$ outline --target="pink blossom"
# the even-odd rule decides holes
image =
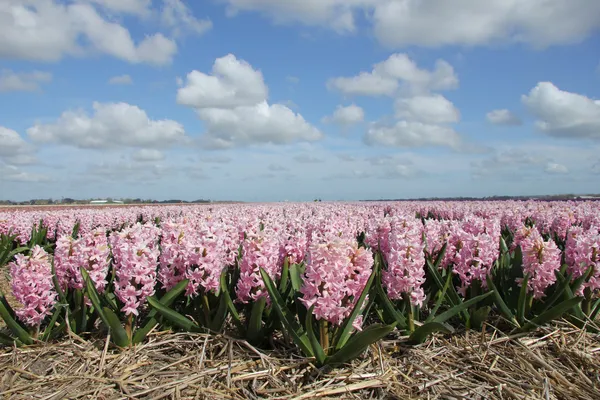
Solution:
[[[54,288],[52,280],[51,266],[48,253],[37,245],[32,248],[30,257],[21,254],[15,255],[15,261],[8,265],[11,276],[11,286],[12,292],[16,300],[24,306],[15,311],[18,318],[25,324],[32,327],[39,326],[45,317],[51,314],[53,306],[56,301],[57,294]]]
[[[531,231],[528,237],[521,242],[521,246],[523,254],[523,274],[529,276],[528,283],[528,291],[532,292],[535,299],[543,298],[545,289],[555,283],[556,279],[555,272],[560,268],[561,254],[560,250],[552,240],[545,241],[537,229]]]

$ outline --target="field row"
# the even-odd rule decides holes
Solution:
[[[225,330],[258,346],[273,345],[273,340],[294,343],[305,355],[315,358],[317,364],[339,365],[357,356],[371,344],[395,331],[409,337],[409,342],[421,343],[433,332],[451,333],[457,329],[483,329],[487,323],[507,332],[532,330],[562,316],[585,329],[598,330],[596,319],[600,310],[600,202],[406,202],[398,203],[345,203],[134,207],[43,211],[21,210],[0,213],[0,265],[8,263],[12,304],[2,296],[0,314],[11,331],[0,338],[6,345],[20,345],[58,338],[68,330],[78,333],[111,334],[111,341],[120,348],[140,343],[152,329],[219,332]]]

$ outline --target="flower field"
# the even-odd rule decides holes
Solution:
[[[390,338],[401,338],[403,345],[414,346],[436,337],[450,338],[462,332],[499,332],[506,335],[528,334],[560,322],[597,336],[600,305],[600,203],[588,202],[422,202],[223,205],[18,210],[0,211],[0,266],[9,275],[0,302],[0,314],[6,326],[0,335],[2,344],[17,347],[55,341],[74,335],[104,338],[116,348],[143,346],[153,332],[170,331],[231,336],[259,349],[285,349],[291,354],[301,353],[319,367],[342,368],[373,346]]]

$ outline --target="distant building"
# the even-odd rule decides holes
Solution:
[[[124,202],[119,200],[108,200],[105,199],[101,200],[94,200],[90,201],[90,204],[100,205],[109,204],[124,204]]]

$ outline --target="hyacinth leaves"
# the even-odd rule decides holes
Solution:
[[[159,322],[156,318],[156,311],[151,310],[144,320],[140,325],[140,329],[135,329],[136,325],[132,315],[122,318],[118,316],[120,314],[111,300],[99,294],[94,284],[86,270],[82,268],[81,273],[85,283],[85,293],[92,304],[94,312],[109,330],[111,334],[111,339],[115,345],[122,348],[129,347],[144,340],[146,336]],[[169,307],[185,289],[188,281],[182,281],[172,288],[163,296],[159,299],[154,296],[147,297],[149,304],[157,304],[163,307]]]
[[[325,320],[315,321],[313,314],[314,306],[307,310],[303,325],[290,310],[281,294],[267,273],[262,268],[260,272],[272,302],[273,306],[280,318],[284,329],[306,356],[315,357],[318,366],[333,366],[346,363],[361,354],[372,344],[389,334],[394,329],[395,324],[386,325],[374,324],[359,332],[353,332],[353,324],[357,317],[361,314],[362,306],[370,290],[375,277],[375,272],[371,275],[360,296],[357,300],[351,313],[339,327],[332,329]],[[317,324],[319,329],[314,329]]]

